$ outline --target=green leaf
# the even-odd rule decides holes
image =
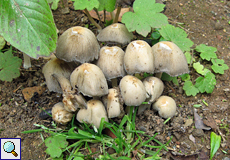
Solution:
[[[151,27],[154,28],[160,28],[164,25],[168,24],[167,18],[164,14],[160,13],[164,9],[165,5],[163,4],[155,3],[155,0],[150,0],[152,1],[146,0],[135,0],[133,7],[134,12],[126,12],[122,17],[122,22],[125,23],[126,26],[130,33],[131,32],[136,30],[137,32],[145,37],[146,37],[149,32],[151,31]]]
[[[99,4],[98,11],[100,11],[105,10],[109,12],[113,12],[113,11],[115,8],[116,0],[99,0],[100,6]]]
[[[4,48],[6,42],[5,41],[4,36],[3,38],[0,34],[0,50]]]
[[[152,38],[157,40],[158,39],[160,38],[161,34],[160,35],[159,30],[155,30],[157,31],[154,31],[151,35]]]
[[[192,64],[190,63],[195,62],[195,60],[190,53],[191,52],[185,52],[185,56],[188,64]]]
[[[194,43],[188,38],[186,37],[188,36],[186,32],[184,30],[177,27],[173,27],[175,26],[168,24],[164,26],[159,31],[161,35],[165,40],[170,41],[171,41],[177,45],[183,52],[186,51],[190,51],[190,47],[192,47]]]
[[[208,93],[212,93],[214,88],[216,84],[216,82],[215,75],[213,73],[209,72],[207,72],[204,77],[198,77],[196,80],[195,88],[196,86],[202,94],[203,93],[205,92]]]
[[[51,10],[46,0],[41,0],[37,1],[33,0],[28,0],[24,1],[20,0],[5,0],[1,1],[0,8],[0,34],[4,37],[6,41],[10,42],[13,46],[17,48],[23,52],[34,58],[38,58],[40,56],[49,56],[49,54],[55,50],[56,46],[57,36],[56,29]]]
[[[178,86],[179,84],[177,78],[178,77],[173,77],[168,74],[164,72],[163,71],[161,78],[163,81],[171,81],[176,85]]]
[[[195,96],[199,93],[199,90],[193,85],[191,81],[185,81],[183,88],[183,89],[185,92],[187,96],[192,96],[190,95]]]
[[[196,51],[201,53],[200,56],[203,60],[208,60],[209,62],[211,58],[217,58],[217,56],[215,52],[218,50],[214,47],[208,46],[205,45],[205,44],[201,44],[197,46],[196,47],[195,49]]]
[[[50,155],[53,158],[57,157],[57,158],[61,156],[62,154],[62,149],[68,146],[68,142],[66,141],[66,137],[62,135],[55,135],[57,136],[49,137],[45,140],[45,144],[48,148],[46,149],[46,153]]]
[[[51,3],[53,3],[51,5],[51,9],[54,10],[56,10],[58,8],[58,4],[60,0],[49,0],[46,2]]]
[[[177,77],[181,77],[182,81],[186,81],[190,80],[190,75],[187,73],[184,74]]]
[[[213,65],[211,67],[215,73],[224,74],[224,70],[226,70],[230,68],[225,64],[223,59],[211,59],[211,61]]]
[[[97,0],[71,0],[75,2],[74,3],[73,6],[74,4],[74,9],[77,10],[82,10],[86,9],[90,11],[94,9],[92,8],[98,8],[99,6],[99,1]]]
[[[208,72],[212,72],[208,69],[204,68],[205,67],[201,64],[199,63],[201,62],[195,62],[197,63],[193,63],[193,67],[196,71],[198,73],[202,75],[204,75]]]
[[[211,160],[219,148],[220,146],[221,140],[221,136],[216,135],[214,132],[211,132],[210,139],[210,144],[211,148],[210,153],[210,160]]]
[[[22,61],[20,58],[16,57],[13,56],[12,51],[12,46],[9,50],[4,53],[0,52],[0,80],[4,81],[8,81],[11,82],[13,78],[16,78],[20,76],[20,72],[19,69],[21,65]]]

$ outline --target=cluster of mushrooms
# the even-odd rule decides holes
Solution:
[[[140,75],[143,73],[149,73],[149,74],[165,72],[172,76],[180,75],[188,72],[188,65],[185,56],[178,46],[171,42],[165,41],[160,42],[151,47],[149,44],[142,40],[137,40],[130,42],[133,38],[133,34],[128,31],[124,24],[118,23],[114,23],[101,31],[96,37],[92,31],[86,28],[79,26],[72,27],[65,31],[58,39],[56,51],[56,57],[47,62],[43,68],[43,73],[45,77],[47,86],[50,91],[62,93],[63,97],[63,101],[54,105],[52,109],[52,114],[53,120],[59,123],[64,124],[68,123],[72,118],[73,114],[77,112],[76,118],[79,122],[83,121],[94,125],[98,128],[101,120],[104,116],[106,122],[110,118],[121,116],[124,112],[123,107],[135,106],[139,106],[138,114],[140,114],[147,108],[152,108],[158,111],[159,115],[165,118],[172,117],[176,111],[176,104],[174,100],[167,96],[161,96],[164,88],[163,82],[159,78],[151,76],[141,80],[133,75]],[[123,45],[128,44],[125,53],[119,46],[103,46],[101,49],[98,41],[103,42],[115,42]]]

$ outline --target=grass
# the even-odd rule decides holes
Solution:
[[[112,160],[126,159],[131,160],[133,156],[141,160],[144,159],[146,160],[151,159],[161,159],[157,156],[162,149],[168,151],[166,147],[171,140],[171,138],[165,145],[155,139],[156,134],[152,137],[145,134],[145,132],[135,129],[135,120],[137,109],[133,112],[133,107],[131,107],[129,114],[124,116],[120,124],[117,124],[111,120],[111,122],[106,122],[103,118],[98,129],[96,127],[83,123],[78,126],[74,125],[75,118],[74,116],[72,120],[69,125],[69,129],[64,130],[58,129],[56,125],[53,122],[53,129],[45,127],[44,125],[35,125],[41,128],[39,129],[21,132],[24,133],[45,132],[50,133],[50,136],[44,140],[47,147],[45,152],[50,155],[50,159],[60,159],[75,160],[92,159],[91,156],[95,154],[100,155],[96,158],[97,160],[101,159]],[[93,153],[89,145],[93,143],[97,143],[101,148],[100,152]],[[90,154],[86,155],[81,154],[80,149],[87,149]],[[115,150],[115,154],[109,154],[106,149],[110,147]],[[158,146],[153,146],[149,145],[149,142],[155,142]],[[104,132],[106,129],[110,134],[105,134]],[[109,136],[111,133],[114,136]],[[148,139],[144,142],[143,139]]]

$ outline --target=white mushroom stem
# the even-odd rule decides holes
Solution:
[[[23,66],[26,70],[27,69],[31,67],[31,62],[30,58],[27,54],[23,53],[24,62]]]
[[[101,26],[95,22],[89,13],[87,9],[84,9],[85,13],[91,22],[92,23],[97,27],[99,32],[102,30]]]
[[[69,80],[63,76],[55,74],[53,74],[53,77],[55,77],[59,83],[62,89],[63,93],[64,94],[69,93],[73,93],[71,85]]]

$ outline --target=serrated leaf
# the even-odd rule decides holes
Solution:
[[[100,6],[99,4],[98,11],[100,11],[105,10],[109,12],[113,12],[113,11],[115,8],[116,0],[99,0]]]
[[[224,74],[224,70],[226,70],[230,68],[225,64],[223,59],[211,59],[211,61],[213,65],[211,67],[215,73]]]
[[[99,6],[99,1],[97,0],[71,0],[75,2],[74,3],[73,6],[74,4],[74,9],[77,10],[82,10],[86,9],[90,11],[94,9],[92,8],[98,8]]]
[[[185,54],[184,54],[186,58],[188,64],[190,64],[195,61],[195,60],[190,53],[191,52],[185,52]]]
[[[173,77],[168,74],[164,72],[163,71],[161,78],[163,81],[171,81],[176,85],[178,86],[179,84],[177,78],[178,77]]]
[[[190,95],[195,96],[199,93],[199,90],[193,85],[191,81],[185,81],[183,88],[183,89],[185,92],[187,96],[192,96]]]
[[[208,72],[212,72],[208,69],[204,68],[205,67],[201,64],[199,63],[201,62],[195,62],[197,63],[193,63],[193,67],[196,71],[198,73],[202,75],[204,75]]]
[[[195,88],[196,86],[202,94],[203,93],[205,92],[208,93],[212,93],[214,88],[216,84],[216,82],[215,75],[213,73],[209,72],[207,72],[204,77],[198,77],[196,80]]]
[[[210,160],[211,160],[219,148],[220,146],[221,140],[221,136],[216,135],[214,132],[211,132],[210,139],[210,144],[211,148],[210,153]]]
[[[62,135],[56,135],[58,136],[49,137],[45,140],[45,144],[48,148],[46,149],[46,153],[50,155],[50,156],[54,158],[56,157],[60,157],[62,153],[62,150],[61,149],[66,147],[68,146],[68,142],[66,141],[66,137]]]
[[[28,0],[24,1],[20,0],[5,0],[1,1],[0,8],[0,34],[9,42],[15,47],[30,56],[34,58],[38,58],[40,56],[49,56],[51,52],[55,50],[56,46],[57,36],[56,29],[51,10],[46,0]]]
[[[184,30],[177,27],[173,27],[175,26],[168,24],[166,25],[160,28],[162,29],[158,31],[160,32],[160,33],[163,38],[168,41],[171,41],[177,45],[183,52],[186,51],[190,51],[190,47],[192,47],[194,43],[188,38],[186,37],[188,36],[186,32]]]
[[[137,32],[145,37],[146,37],[149,32],[151,31],[151,27],[154,28],[160,28],[164,25],[168,24],[167,18],[164,14],[160,13],[164,9],[165,5],[157,3],[155,3],[155,0],[150,0],[152,1],[146,0],[135,0],[133,6],[133,8],[134,12],[126,12],[122,17],[122,22],[125,23],[126,26],[130,33],[131,32],[136,30]]]
[[[9,50],[4,53],[0,52],[0,80],[4,81],[8,81],[11,82],[13,78],[16,78],[20,76],[20,72],[19,69],[21,65],[22,61],[20,58],[16,57],[13,56],[12,52],[12,48],[9,49]]]
[[[200,56],[203,60],[208,60],[209,62],[211,58],[217,58],[217,56],[215,52],[218,50],[214,47],[208,46],[205,45],[205,44],[201,44],[197,46],[196,47],[195,49],[196,51],[201,53]]]
[[[184,74],[177,77],[181,77],[182,81],[186,81],[190,80],[190,75],[187,73]]]

